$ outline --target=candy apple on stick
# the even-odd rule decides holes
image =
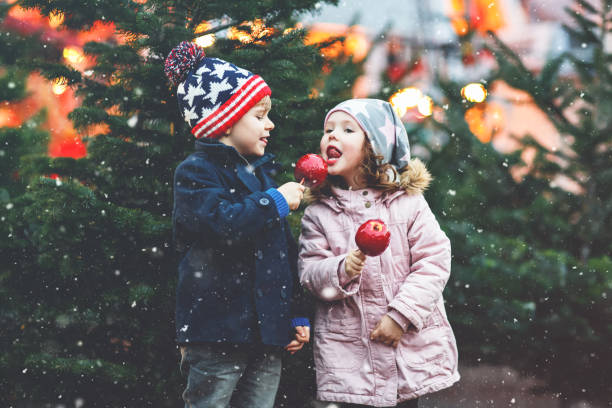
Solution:
[[[316,154],[306,154],[300,158],[296,164],[294,174],[296,181],[304,183],[307,187],[311,187],[315,185],[320,185],[325,179],[327,175],[327,164],[323,158]]]
[[[359,249],[367,256],[378,256],[383,253],[388,246],[390,241],[390,233],[383,221],[378,219],[373,219],[365,222],[358,229],[355,238],[356,243]]]

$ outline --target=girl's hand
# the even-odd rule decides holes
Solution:
[[[345,269],[348,276],[352,278],[360,274],[364,268],[366,256],[363,252],[357,249],[348,253],[345,259]]]
[[[386,315],[379,321],[379,322],[374,329],[371,334],[370,338],[372,341],[381,342],[394,348],[398,346],[400,338],[404,332],[403,331],[399,324],[396,323],[393,319]]]

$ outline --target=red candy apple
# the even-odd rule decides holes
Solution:
[[[327,165],[324,159],[320,156],[316,154],[306,154],[300,158],[296,164],[294,174],[296,181],[300,182],[304,180],[306,186],[311,187],[317,184],[321,184],[325,179],[327,175]]]
[[[355,238],[356,243],[358,247],[365,255],[372,256],[377,256],[383,253],[388,246],[390,241],[390,233],[383,221],[376,219],[369,220],[364,223],[358,228]]]

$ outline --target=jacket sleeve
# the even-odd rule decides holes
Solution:
[[[277,208],[277,197],[269,192],[255,192],[236,202],[232,197],[232,191],[222,185],[214,168],[203,160],[188,160],[179,165],[175,173],[174,186],[174,210],[173,217],[175,226],[198,236],[205,234],[208,239],[222,239],[228,241],[239,241],[246,238],[251,238],[264,228],[267,222],[273,222],[281,216],[281,210]]]
[[[358,292],[361,280],[361,275],[351,280],[345,273],[344,260],[347,254],[334,255],[322,228],[313,218],[309,206],[302,219],[302,229],[299,244],[299,254],[298,267],[301,284],[315,296],[325,301],[334,301],[351,296]]]
[[[432,312],[442,293],[450,275],[451,259],[451,252],[450,241],[440,227],[423,196],[419,195],[417,199],[417,206],[416,215],[409,228],[408,233],[411,260],[410,273],[400,288],[398,293],[389,305],[390,311],[389,316],[397,321],[403,318],[408,320],[398,323],[406,329],[406,322],[414,325],[417,331],[422,329],[427,318]]]

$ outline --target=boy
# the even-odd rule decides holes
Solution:
[[[165,62],[165,73],[176,86],[179,108],[196,139],[196,151],[180,164],[175,171],[173,225],[175,241],[181,256],[177,289],[176,328],[182,356],[181,371],[189,375],[183,397],[187,407],[262,407],[272,407],[280,378],[282,348],[295,354],[309,339],[309,324],[307,318],[295,318],[294,298],[300,288],[297,278],[297,247],[285,218],[290,210],[298,207],[305,188],[292,181],[277,188],[268,173],[273,164],[271,155],[264,152],[274,125],[268,116],[271,107],[269,87],[262,78],[223,60],[205,57],[203,50],[192,43],[184,42],[171,51]],[[291,325],[296,334],[291,342]]]

